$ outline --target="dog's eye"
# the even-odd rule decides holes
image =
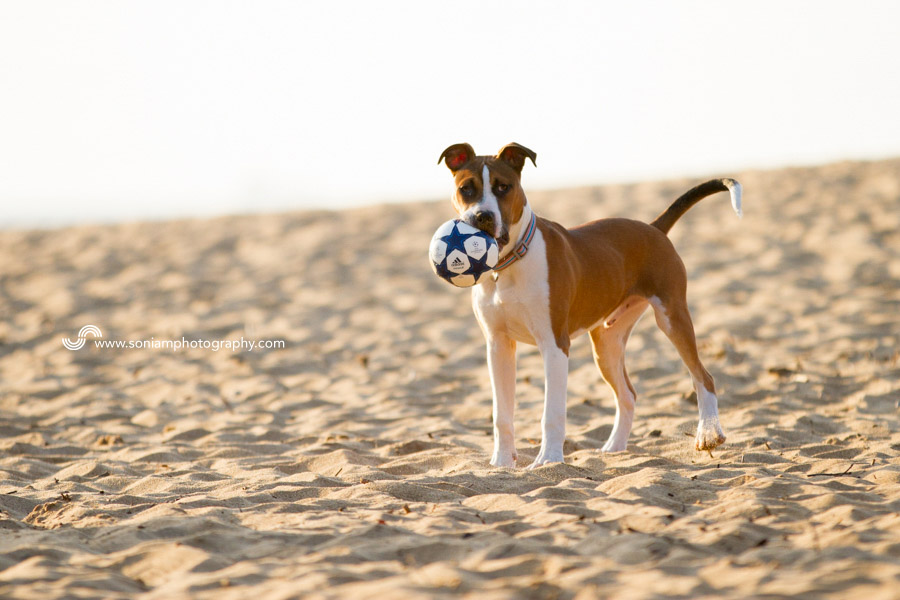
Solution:
[[[465,198],[473,198],[475,190],[471,183],[468,183],[460,187],[459,191],[461,195]]]
[[[501,183],[497,183],[494,187],[494,195],[499,196],[506,194],[509,190],[509,185]]]

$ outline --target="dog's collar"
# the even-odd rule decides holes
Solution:
[[[503,270],[510,266],[515,262],[525,256],[533,239],[536,228],[536,216],[532,211],[531,219],[523,239],[510,255],[499,264],[494,267],[493,271],[498,272]]]

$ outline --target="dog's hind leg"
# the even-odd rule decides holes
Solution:
[[[664,300],[657,297],[651,298],[650,302],[654,310],[658,325],[673,343],[691,375],[696,392],[699,414],[699,420],[696,438],[696,450],[711,450],[724,442],[725,438],[719,421],[718,404],[714,380],[702,364],[697,350],[695,334],[686,301],[681,293],[677,297]]]
[[[628,376],[624,361],[626,345],[632,330],[646,308],[647,303],[643,298],[630,300],[632,305],[621,311],[617,309],[615,319],[608,319],[605,324],[597,327],[590,331],[590,335],[594,359],[603,378],[614,392],[616,401],[616,413],[614,425],[608,440],[602,448],[602,452],[616,452],[625,450],[633,422],[636,394]]]

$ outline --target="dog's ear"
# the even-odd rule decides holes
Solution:
[[[466,163],[475,157],[475,152],[471,145],[467,143],[458,143],[450,146],[443,151],[438,161],[438,165],[443,159],[451,171],[455,172]]]
[[[536,153],[533,151],[517,143],[513,142],[501,148],[496,157],[506,162],[518,172],[521,173],[526,158],[530,159],[536,167]]]

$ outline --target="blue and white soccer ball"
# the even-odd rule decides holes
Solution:
[[[453,219],[440,226],[432,238],[429,250],[429,254],[435,273],[445,280],[458,287],[471,287],[478,283],[483,274],[492,270],[497,265],[499,256],[499,246],[493,237],[457,219]]]

